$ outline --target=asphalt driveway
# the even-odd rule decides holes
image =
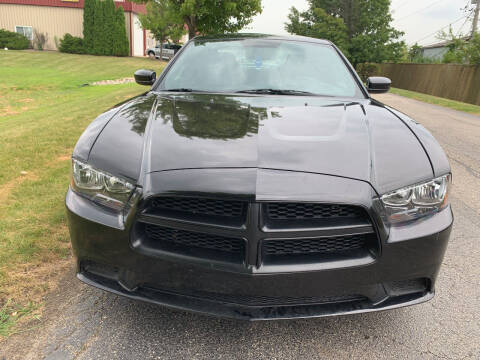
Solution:
[[[382,101],[410,115],[429,129],[447,151],[453,170],[454,190],[451,198],[456,219],[454,230],[437,286],[437,295],[433,301],[414,307],[379,313],[309,320],[247,323],[205,317],[132,301],[88,287],[75,280],[73,272],[66,274],[58,291],[49,297],[42,327],[11,338],[0,352],[0,357],[26,359],[217,359],[308,359],[312,358],[333,359],[339,358],[358,359],[480,359],[480,117],[470,115],[394,95],[388,94],[377,97]]]

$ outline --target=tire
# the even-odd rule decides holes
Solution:
[[[148,54],[149,58],[154,59],[156,58],[155,53],[153,51],[149,51]]]

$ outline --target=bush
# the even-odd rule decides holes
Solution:
[[[468,49],[467,50],[467,54],[466,54],[470,65],[480,65],[480,34],[474,34],[469,43]]]
[[[103,17],[104,15],[103,22],[103,27],[104,45],[104,49],[103,54],[109,56],[113,55],[113,39],[115,35],[113,29],[115,29],[116,15],[116,8],[113,1],[112,0],[103,2],[104,8]]]
[[[13,50],[21,50],[26,49],[30,47],[30,42],[24,35],[14,32],[8,31],[0,28],[0,49],[7,48]]]
[[[61,40],[60,38],[60,44],[59,51],[61,52],[77,54],[84,54],[85,52],[83,38],[73,36],[67,32]]]
[[[359,64],[358,64],[356,69],[358,74],[362,80],[362,81],[367,82],[365,81],[369,78],[368,77],[380,75],[380,67],[378,64],[374,63],[361,63]]]
[[[129,46],[129,41],[126,32],[125,27],[126,27],[123,7],[119,6],[115,13],[116,20],[115,20],[112,49],[112,54],[115,56],[128,56],[130,51]]]
[[[93,42],[93,48],[91,54],[96,55],[104,55],[106,44],[105,39],[105,35],[103,26],[104,20],[104,2],[102,1],[96,0],[96,3],[94,11],[94,24],[93,31],[94,35]]]
[[[84,6],[83,29],[84,43],[85,53],[94,55],[121,56],[128,56],[130,51],[128,37],[126,31],[124,11],[122,6],[116,8],[113,0],[85,0]]]
[[[34,38],[33,42],[34,46],[37,50],[44,50],[46,44],[48,40],[48,34],[46,33],[42,33],[35,29],[34,32]]]
[[[85,52],[89,54],[93,53],[93,46],[95,34],[94,33],[94,19],[96,3],[96,0],[84,0],[83,23],[83,36],[84,42]]]

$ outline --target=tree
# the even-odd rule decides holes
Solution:
[[[480,65],[480,34],[477,33],[473,35],[473,36],[470,40],[468,45],[467,52],[466,51],[467,58],[470,64],[475,65]]]
[[[411,46],[408,52],[408,57],[410,62],[414,62],[422,56],[422,48],[417,44],[419,43],[416,43],[412,46]]]
[[[467,42],[463,35],[457,36],[455,35],[451,26],[450,25],[449,32],[441,31],[436,35],[437,39],[445,41],[447,44],[446,46],[447,50],[442,59],[442,63],[455,63],[462,64],[467,62],[466,56],[466,52]]]
[[[94,20],[95,12],[96,0],[85,0],[84,4],[83,21],[83,44],[84,48],[87,53],[93,53],[94,31]]]
[[[354,64],[366,62],[382,62],[388,60],[396,61],[405,53],[406,47],[405,43],[399,40],[403,33],[391,27],[392,17],[389,11],[390,5],[390,0],[309,0],[309,9],[302,13],[293,7],[289,16],[290,22],[286,24],[287,31],[295,34],[327,39],[336,43],[347,55]],[[308,31],[315,28],[316,32]],[[333,22],[335,26],[331,27]]]
[[[97,55],[103,55],[105,43],[104,40],[104,35],[103,31],[104,31],[103,25],[104,17],[104,10],[103,1],[95,0],[94,14],[93,41],[92,54]]]
[[[150,30],[156,40],[163,44],[167,38],[174,38],[173,41],[178,41],[185,32],[184,25],[178,25],[182,23],[181,18],[175,17],[175,13],[171,13],[171,9],[168,2],[149,2],[146,6],[146,14],[141,15],[139,17],[142,28]],[[160,58],[162,58],[163,46],[160,49]]]
[[[115,13],[115,23],[113,32],[114,34],[112,41],[113,41],[112,48],[112,54],[116,56],[128,56],[130,51],[129,46],[129,42],[128,37],[126,31],[125,17],[123,7],[119,6]]]
[[[115,23],[117,19],[116,16],[116,9],[113,0],[104,0],[103,8],[104,12],[103,25],[104,49],[103,54],[109,56],[113,55],[113,40],[115,36]]]
[[[476,65],[480,65],[480,34],[474,34],[473,37],[466,36],[462,34],[456,35],[453,32],[451,26],[448,33],[443,31],[437,34],[438,39],[446,41],[448,50],[443,57],[442,62],[447,63],[467,64]]]
[[[310,12],[301,14],[296,8],[292,7],[291,12],[288,17],[291,22],[286,24],[286,29],[289,33],[298,34],[311,37],[328,39],[334,43],[348,56],[348,42],[347,29],[344,21],[340,18],[328,15],[324,9],[320,8],[315,8]]]
[[[186,24],[188,28],[189,37],[192,38],[198,33],[205,34],[226,33],[235,32],[242,29],[252,21],[252,17],[262,11],[261,4],[261,0],[133,0],[134,2],[141,3],[155,2],[163,5],[170,9],[171,22],[182,26]]]
[[[83,30],[84,37],[83,42],[84,53],[96,55],[105,55],[128,56],[129,52],[129,43],[126,31],[125,18],[123,9],[120,5],[117,10],[113,0],[85,0],[84,7]]]
[[[169,30],[168,37],[174,44],[178,44],[186,33],[186,30],[184,25],[182,26],[177,24],[176,26],[172,26]]]

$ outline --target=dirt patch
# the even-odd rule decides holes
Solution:
[[[72,160],[70,159],[72,158],[71,155],[61,155],[63,156],[59,156],[57,159],[57,161],[61,162],[62,161]]]
[[[41,296],[36,295],[42,302],[43,306],[37,310],[38,315],[38,319],[29,318],[19,324],[17,332],[8,338],[0,338],[0,360],[27,359],[36,359],[42,357],[34,350],[37,345],[45,342],[45,337],[49,335],[43,330],[47,328],[49,323],[55,320],[67,305],[71,298],[77,294],[82,285],[80,282],[75,280],[75,269],[74,262],[70,259],[57,261],[53,264],[44,264],[37,267],[33,272],[37,282],[43,280],[49,287],[49,292],[43,292]]]
[[[4,203],[8,198],[14,188],[22,183],[27,180],[36,180],[37,178],[35,174],[27,172],[28,171],[20,171],[20,176],[11,180],[5,184],[3,184],[0,188],[0,203]]]
[[[0,111],[0,117],[2,116],[6,116],[15,115],[19,114],[19,112],[15,110],[8,106]]]
[[[37,303],[42,303],[46,294],[56,289],[59,279],[71,263],[71,257],[67,259],[60,259],[56,258],[49,261],[36,264],[21,264],[15,265],[15,270],[9,271],[9,279],[7,284],[2,285],[2,290],[0,293],[0,298],[2,302],[6,303],[6,293],[14,303],[21,304],[30,302]],[[65,247],[71,248],[68,242]]]
[[[14,188],[22,183],[27,180],[36,180],[39,178],[35,174],[27,171],[20,171],[20,176],[11,180],[8,182],[0,186],[0,203],[4,203],[8,198]],[[48,167],[50,167],[57,162],[61,162],[71,160],[71,153],[59,156],[55,160],[45,165]]]
[[[30,103],[34,101],[33,99],[29,98],[24,98],[26,99],[22,99],[18,100],[18,102],[25,103]]]
[[[135,82],[134,78],[122,78],[124,79],[109,80],[105,80],[94,82],[91,85],[95,86],[110,85],[124,84],[131,83]]]

